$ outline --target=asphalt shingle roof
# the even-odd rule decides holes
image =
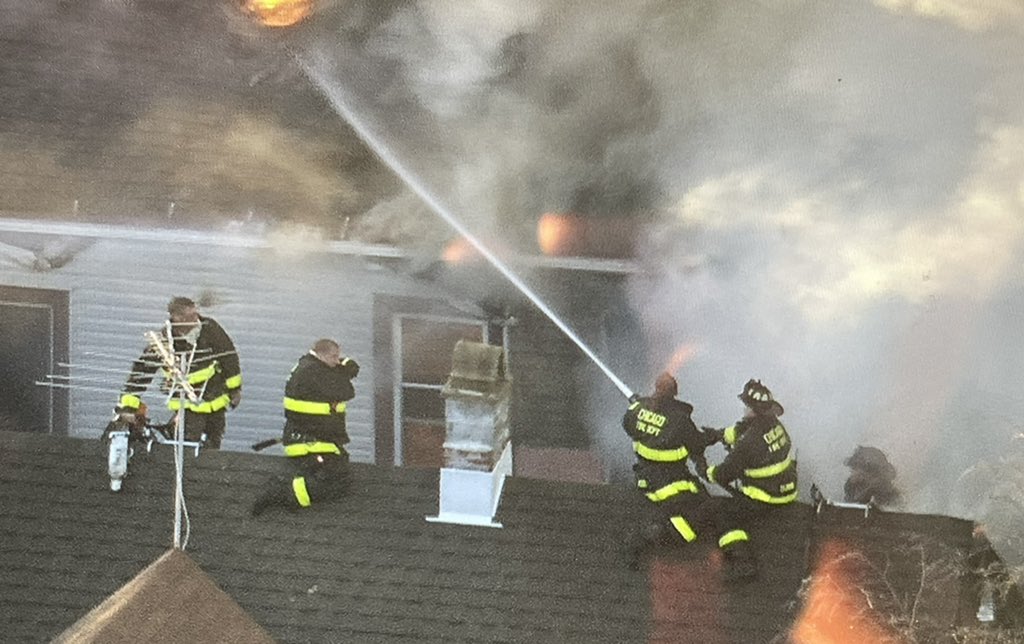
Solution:
[[[161,641],[201,644],[208,642],[223,644],[274,644],[268,634],[261,628],[180,549],[171,549],[61,634],[52,644],[132,644]]]
[[[185,461],[185,489],[191,527],[186,553],[275,638],[283,642],[387,641],[642,641],[645,628],[646,585],[622,566],[611,526],[622,524],[627,503],[617,502],[610,488],[577,485],[571,503],[542,483],[510,481],[506,495],[518,501],[503,514],[504,529],[474,528],[425,521],[437,512],[437,471],[355,466],[354,493],[344,501],[296,514],[279,513],[249,518],[249,504],[271,477],[288,470],[284,458],[210,451]],[[157,446],[151,455],[137,455],[122,493],[109,492],[103,442],[26,434],[0,435],[0,574],[6,581],[0,606],[14,641],[48,641],[129,580],[171,546],[173,535],[173,463],[169,447]],[[546,498],[542,513],[528,509]],[[565,512],[573,506],[577,525]]]
[[[637,571],[624,564],[622,541],[637,513],[632,491],[612,486],[541,481],[514,477],[507,480],[498,517],[503,529],[432,523],[424,519],[437,513],[437,470],[354,465],[355,488],[348,499],[297,513],[274,512],[250,518],[249,504],[273,477],[288,472],[286,459],[252,454],[208,451],[196,458],[186,453],[185,490],[191,528],[185,553],[269,634],[280,642],[743,642],[769,642],[802,616],[808,566],[821,564],[826,547],[865,543],[890,548],[856,511],[827,513],[814,521],[811,506],[801,504],[781,511],[752,533],[761,556],[761,578],[743,586],[724,585],[719,574],[720,561],[713,543],[663,550]],[[43,642],[59,634],[164,553],[173,544],[173,475],[172,449],[162,445],[132,460],[132,472],[120,494],[109,491],[103,442],[33,434],[0,432],[0,605],[5,641]],[[916,528],[955,548],[970,535],[971,523],[952,519],[890,515],[874,522],[899,540]]]

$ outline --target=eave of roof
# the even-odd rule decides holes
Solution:
[[[201,230],[133,226],[0,216],[0,232],[85,238],[136,241],[155,241],[178,244],[219,246],[241,248],[273,248],[281,243],[270,236],[245,232]],[[509,261],[513,264],[528,267],[614,274],[631,274],[637,272],[636,263],[631,260],[582,257],[556,257],[520,255]],[[313,239],[308,246],[320,252],[387,259],[405,259],[411,255],[399,247],[345,240]]]

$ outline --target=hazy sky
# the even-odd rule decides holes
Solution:
[[[691,358],[675,372],[700,424],[727,425],[743,411],[735,397],[746,378],[761,377],[778,395],[797,444],[804,487],[814,480],[838,497],[846,472],[840,463],[859,442],[883,448],[897,465],[910,509],[964,513],[973,501],[958,500],[949,486],[977,460],[998,455],[1021,429],[1024,401],[1018,370],[1023,364],[1021,254],[1024,207],[1024,4],[1011,1],[799,1],[734,3],[620,0],[423,1],[379,4],[342,3],[318,16],[291,42],[317,79],[331,87],[475,231],[501,245],[503,237],[528,238],[540,212],[571,209],[596,215],[637,217],[641,273],[631,280],[630,298],[648,337],[645,360],[609,366],[641,391],[681,346]],[[621,402],[595,386],[593,425],[614,462]],[[404,197],[378,211],[398,224],[414,198]],[[421,209],[409,225],[424,225],[431,215]]]

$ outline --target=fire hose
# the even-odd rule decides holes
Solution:
[[[261,451],[282,442],[282,439],[278,438],[264,440],[253,444],[249,447],[254,451]]]

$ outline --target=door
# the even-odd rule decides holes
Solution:
[[[67,434],[67,390],[35,384],[48,381],[48,374],[65,374],[68,350],[68,298],[66,292],[12,287],[0,287],[0,392],[0,430]]]

